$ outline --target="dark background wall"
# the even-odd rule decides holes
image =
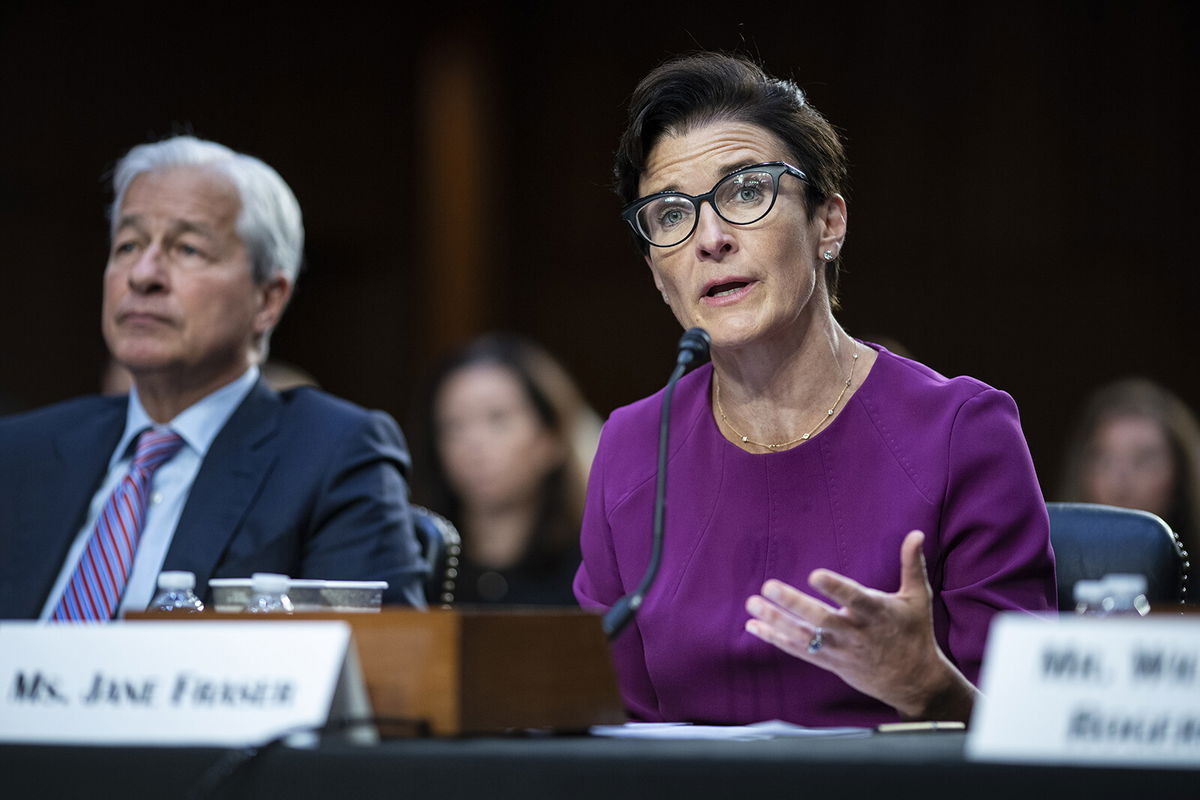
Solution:
[[[98,325],[101,275],[106,256],[105,173],[125,150],[141,141],[187,130],[265,158],[292,184],[306,215],[308,267],[274,343],[274,354],[309,369],[327,389],[411,422],[420,379],[440,352],[483,330],[506,327],[538,338],[568,365],[601,413],[652,391],[664,380],[678,333],[616,216],[620,204],[606,187],[628,92],[647,70],[671,54],[702,47],[745,51],[803,85],[815,105],[845,131],[853,165],[841,321],[855,335],[892,337],[944,374],[971,374],[1014,394],[1045,488],[1052,494],[1059,454],[1077,405],[1092,387],[1126,373],[1149,375],[1200,406],[1200,382],[1193,359],[1195,304],[1197,6],[1187,2],[951,3],[753,3],[457,4],[406,11],[339,4],[306,11],[286,3],[115,5],[8,2],[0,12],[0,241],[5,244],[0,299],[0,391],[10,408],[32,407],[95,389],[105,356]]]

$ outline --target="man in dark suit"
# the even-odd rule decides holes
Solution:
[[[179,137],[133,148],[115,169],[112,244],[104,281],[102,329],[113,358],[134,376],[128,398],[82,398],[0,421],[0,618],[103,619],[147,606],[160,570],[191,570],[203,595],[209,577],[246,577],[257,571],[281,572],[295,577],[389,581],[385,601],[420,604],[424,571],[410,521],[405,477],[410,461],[401,433],[392,420],[307,387],[276,394],[261,381],[258,368],[271,331],[287,306],[300,264],[304,232],[296,198],[275,171],[259,160],[192,137]]]

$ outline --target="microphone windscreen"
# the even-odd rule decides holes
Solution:
[[[678,363],[692,366],[700,364],[708,359],[711,340],[707,331],[699,327],[693,327],[684,332],[679,343],[679,354]]]

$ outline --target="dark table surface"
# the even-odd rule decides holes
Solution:
[[[584,737],[544,737],[394,740],[370,747],[328,742],[312,750],[273,745],[255,753],[211,748],[131,748],[10,745],[0,747],[0,793],[5,798],[111,797],[138,798],[226,797],[349,800],[371,797],[458,798],[703,798],[732,797],[931,798],[1141,798],[1200,798],[1200,770],[1145,770],[971,763],[963,758],[964,733],[876,734],[865,738],[787,739],[746,742],[616,740]]]

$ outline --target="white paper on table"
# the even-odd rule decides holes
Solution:
[[[755,741],[777,738],[832,737],[859,737],[871,735],[871,729],[859,727],[806,727],[776,720],[740,726],[695,725],[688,723],[652,723],[632,722],[621,725],[609,725],[593,726],[590,730],[591,735],[616,738],[675,740],[700,740]]]

